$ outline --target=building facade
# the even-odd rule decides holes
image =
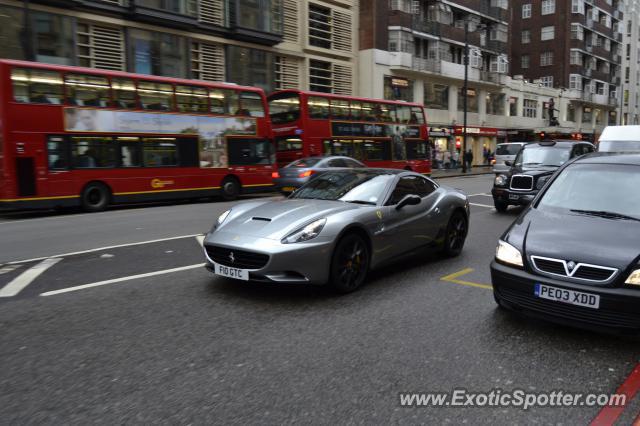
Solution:
[[[402,0],[395,1],[361,0],[360,5],[359,70],[358,91],[362,96],[419,102],[426,105],[432,143],[439,152],[460,150],[462,146],[465,26],[470,49],[467,96],[468,106],[467,146],[473,151],[476,164],[483,163],[483,150],[495,150],[496,143],[507,140],[505,122],[508,104],[504,86],[507,80],[508,62],[508,2],[500,0],[472,0],[456,1],[422,0],[418,1]]]
[[[580,133],[586,135],[593,131],[594,137],[608,124],[617,124],[621,84],[623,13],[623,0],[517,0],[511,2],[512,8],[510,26],[511,74],[532,82],[537,82],[540,86],[560,89],[565,99],[571,99],[559,109],[560,122]]]
[[[90,0],[0,0],[0,57],[166,76],[230,82],[261,87],[268,91],[284,88],[300,88],[335,93],[352,94],[356,69],[357,50],[356,46],[358,10],[356,0]]]
[[[621,108],[621,124],[626,125],[636,125],[640,124],[640,28],[640,0],[626,0],[624,14],[623,50],[622,79],[623,92]]]

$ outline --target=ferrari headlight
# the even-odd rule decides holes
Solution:
[[[522,256],[520,251],[511,245],[499,239],[498,245],[496,249],[496,259],[501,262],[512,265],[516,266],[523,267],[523,261]]]
[[[295,231],[284,238],[280,241],[285,244],[302,242],[310,240],[318,236],[321,231],[326,223],[326,219],[322,218],[306,225],[306,226]]]
[[[631,273],[629,277],[626,281],[625,284],[633,285],[637,285],[640,286],[640,269],[637,269]]]
[[[231,210],[227,210],[220,215],[217,220],[217,225],[220,225],[225,221],[229,214],[230,214]]]
[[[494,181],[494,185],[497,186],[502,187],[506,186],[508,180],[506,175],[497,175]]]

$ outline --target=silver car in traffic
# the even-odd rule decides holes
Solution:
[[[404,255],[426,247],[434,248],[448,256],[456,256],[462,251],[469,227],[469,205],[467,197],[458,190],[441,185],[417,173],[401,170],[373,169],[352,169],[326,172],[306,184],[285,200],[256,200],[238,204],[220,216],[204,240],[204,246],[207,268],[217,275],[242,280],[293,283],[329,284],[340,292],[350,292],[362,285],[369,270],[377,268]]]

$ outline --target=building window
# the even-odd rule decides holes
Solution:
[[[582,79],[581,75],[577,74],[570,74],[569,84],[569,88],[572,89],[577,90],[581,90],[582,88]]]
[[[229,81],[240,84],[250,86],[256,86],[261,88],[268,92],[273,91],[275,82],[275,69],[274,56],[272,53],[257,49],[254,49],[231,45],[227,45],[227,77]]]
[[[435,83],[425,82],[424,85],[424,103],[425,107],[430,109],[447,110],[449,109],[449,86]]]
[[[583,14],[585,13],[584,0],[572,0],[572,13],[579,14]]]
[[[331,25],[331,9],[325,7],[309,3],[309,44],[313,46],[329,49],[331,49],[331,34],[332,30]]]
[[[172,34],[153,32],[135,29],[131,29],[129,33],[134,68],[133,71],[137,73],[157,75],[173,77],[187,77],[187,61],[189,57],[187,47],[187,40],[183,37],[177,36]]]
[[[283,28],[283,13],[281,0],[237,0],[233,1],[228,1],[231,5],[229,12],[229,18],[232,23],[239,27],[276,34],[282,34]],[[190,2],[196,3],[196,0],[186,0]],[[169,1],[181,1],[179,0],[166,0]]]
[[[553,65],[553,62],[554,56],[553,52],[549,51],[550,52],[545,52],[541,53],[540,58],[540,66],[549,66]]]
[[[553,26],[545,26],[547,27],[542,27],[541,32],[541,40],[544,41],[549,40],[553,40],[555,37],[555,27]]]
[[[590,107],[585,107],[587,106],[583,107],[582,118],[582,122],[585,123],[590,123],[592,119],[592,108]]]
[[[556,4],[555,0],[543,0],[542,3],[542,15],[547,15],[555,13],[555,10]]]
[[[569,102],[567,105],[566,114],[566,121],[573,122],[575,122],[575,115],[576,111],[575,107],[573,103]]]
[[[523,116],[527,118],[535,118],[537,117],[537,113],[538,101],[530,99],[524,99],[523,108]]]
[[[414,53],[414,39],[412,34],[408,32],[402,31],[397,31],[389,31],[389,51],[393,52],[397,52]]]
[[[524,19],[531,18],[532,14],[532,4],[523,4],[522,7],[522,18]]]
[[[489,93],[486,97],[486,113],[492,115],[504,115],[505,107],[505,95],[503,94]]]
[[[529,30],[522,30],[521,35],[521,43],[523,44],[527,44],[531,42],[531,31]]]
[[[570,65],[575,65],[582,66],[583,64],[582,52],[581,52],[577,50],[571,50],[570,55]]]
[[[136,0],[136,5],[148,8],[161,10],[176,14],[191,16],[197,16],[197,2],[194,0]]]
[[[584,29],[580,24],[572,23],[571,26],[571,39],[578,40],[583,40],[584,38]]]
[[[521,58],[521,68],[525,69],[529,68],[530,64],[530,56],[528,55],[522,55]]]
[[[309,64],[310,86],[310,91],[332,93],[332,74],[331,63],[317,60],[310,60]]]
[[[467,111],[473,113],[478,113],[478,98],[476,89],[472,88],[467,88]],[[458,90],[458,110],[463,112],[464,108],[464,89],[462,88]]]
[[[384,76],[384,98],[391,100],[401,100],[411,102],[413,101],[413,81],[407,79],[390,76]]]
[[[552,88],[553,86],[554,79],[553,76],[542,76],[540,80],[542,86]]]
[[[509,116],[511,117],[515,117],[517,116],[518,106],[518,98],[516,97],[510,97],[509,100]]]

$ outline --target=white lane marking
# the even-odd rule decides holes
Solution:
[[[0,275],[8,273],[13,271],[19,268],[24,265],[8,265],[1,268],[0,269]]]
[[[489,208],[493,209],[495,207],[491,205],[490,205],[474,203],[469,203],[470,205],[475,206]]]
[[[50,259],[46,259],[25,271],[3,287],[0,291],[0,297],[11,297],[15,296],[49,268],[64,259],[61,258],[52,258]]]
[[[494,197],[490,194],[484,193],[480,193],[478,194],[472,194],[467,196],[470,197],[481,196],[490,197]]]
[[[40,296],[51,296],[66,293],[102,286],[138,279],[184,271],[204,267],[204,263],[192,265],[147,273],[107,280],[98,282],[51,291],[40,294]]]
[[[196,236],[196,238],[200,246],[203,246],[203,244],[205,237],[204,235],[198,235],[200,236]]]
[[[31,259],[7,262],[6,265],[32,262],[52,258],[66,257],[113,249],[133,246],[150,244],[181,239],[193,238],[204,234],[192,234],[190,235],[186,235],[152,240],[140,242],[129,243],[117,245],[95,248],[82,251],[73,252],[40,257]]]

